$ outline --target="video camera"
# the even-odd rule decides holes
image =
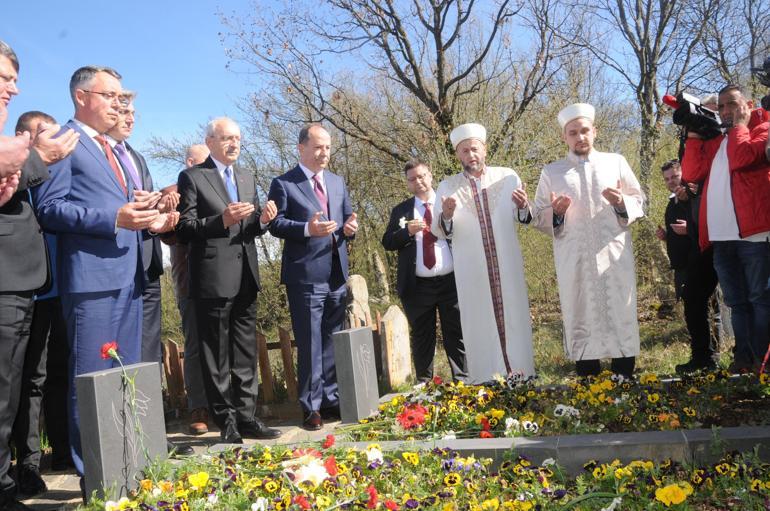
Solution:
[[[762,68],[751,68],[752,72],[761,84],[769,88],[770,88],[770,57],[768,57],[764,60]],[[761,105],[764,110],[770,111],[770,93],[761,99]]]
[[[675,96],[666,94],[662,99],[665,104],[675,109],[673,116],[673,122],[677,125],[682,126],[686,132],[693,132],[699,134],[705,139],[710,139],[726,133],[718,113],[703,106],[699,98],[683,92]]]

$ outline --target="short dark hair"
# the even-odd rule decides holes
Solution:
[[[70,90],[70,93],[73,103],[75,102],[75,91],[91,81],[98,72],[103,72],[108,74],[119,80],[122,79],[122,75],[112,68],[101,66],[84,66],[77,69],[72,75],[69,86]]]
[[[676,169],[681,167],[680,161],[676,159],[673,159],[663,164],[661,168],[661,172],[670,171],[668,170]]]
[[[299,133],[298,140],[298,144],[304,144],[308,141],[309,137],[309,133],[312,128],[319,128],[326,129],[319,123],[310,123],[302,127]]]
[[[418,157],[415,157],[406,162],[403,169],[404,175],[405,175],[411,170],[419,166],[425,166],[429,171],[430,169],[428,163]]]
[[[32,120],[36,119],[40,119],[45,122],[52,124],[56,124],[56,120],[50,115],[41,111],[36,111],[28,111],[20,115],[16,123],[15,132],[19,133],[20,132],[31,131],[30,125]],[[34,133],[31,134],[34,138]]]
[[[17,73],[19,72],[19,64],[17,56],[13,50],[8,44],[1,40],[0,41],[0,55],[4,56],[10,60],[14,68]]]
[[[745,99],[750,99],[747,89],[743,86],[735,83],[731,83],[726,85],[726,86],[719,90],[718,95],[722,96],[721,95],[727,92],[734,91],[738,91]]]

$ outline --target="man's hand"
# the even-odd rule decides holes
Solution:
[[[564,194],[557,195],[553,192],[551,192],[550,195],[551,204],[554,216],[564,216],[567,210],[571,204],[571,199],[568,195]]]
[[[179,219],[179,213],[175,211],[158,214],[156,218],[148,227],[150,232],[157,234],[168,232],[174,229]]]
[[[76,131],[69,129],[56,136],[60,129],[60,125],[41,122],[38,129],[38,133],[34,135],[32,142],[32,146],[39,154],[41,158],[46,165],[50,165],[64,159],[74,151],[80,136]]]
[[[308,231],[311,237],[324,237],[330,235],[337,229],[337,225],[335,221],[321,221],[320,219],[323,214],[321,211],[315,213],[311,220],[308,223]]]
[[[140,209],[155,209],[162,195],[159,191],[154,192],[150,192],[145,190],[134,190],[134,202],[142,204],[144,206]]]
[[[251,203],[241,202],[235,202],[229,204],[223,213],[223,223],[225,228],[228,228],[233,225],[252,214],[255,210],[255,206]]]
[[[658,225],[655,235],[661,241],[665,241],[666,239],[666,231],[662,226]]]
[[[158,209],[160,213],[167,213],[171,212],[176,211],[179,203],[180,198],[180,194],[175,191],[171,191],[166,193],[162,193],[161,199],[158,204]]]
[[[262,209],[262,212],[259,220],[261,224],[267,225],[276,217],[277,213],[277,208],[273,200],[267,201]]]
[[[622,191],[622,183],[618,179],[616,188],[609,187],[605,188],[602,192],[603,197],[615,208],[621,211],[625,209],[623,196]]]
[[[456,207],[456,199],[451,196],[446,197],[442,197],[442,216],[445,221],[449,221],[452,220]]]
[[[156,219],[160,213],[155,209],[146,209],[146,205],[142,202],[134,202],[127,203],[118,210],[116,226],[118,227],[136,231],[147,229]]]
[[[421,231],[427,227],[427,224],[422,220],[414,219],[416,220],[411,220],[407,222],[407,226],[408,232],[410,236],[414,236],[416,233]]]
[[[692,195],[697,196],[698,194],[699,188],[699,184],[697,183],[688,183],[687,186],[692,194]]]
[[[343,227],[343,232],[345,236],[350,237],[354,236],[356,234],[358,227],[357,219],[357,215],[354,211],[344,224]]]
[[[743,101],[734,112],[732,121],[732,127],[739,126],[737,125],[747,126],[749,122],[751,114],[751,110],[747,102]]]
[[[16,192],[18,187],[21,171],[6,177],[0,178],[0,207],[8,203]]]
[[[20,171],[29,154],[30,136],[28,132],[24,132],[23,134],[13,137],[0,136],[0,178],[7,177]]]
[[[526,190],[526,183],[522,182],[522,187],[517,189],[513,191],[512,196],[513,201],[516,205],[518,209],[526,209],[528,206],[528,200]]]
[[[677,200],[681,202],[688,201],[689,199],[689,195],[686,187],[685,187],[680,184],[681,185],[677,186],[673,193],[674,193]]]
[[[670,225],[674,233],[678,235],[687,235],[687,224],[686,220],[681,219]]]

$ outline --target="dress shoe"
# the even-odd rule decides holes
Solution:
[[[188,456],[194,454],[194,450],[190,445],[184,444],[176,444],[170,441],[167,441],[167,450],[170,455],[175,455]]]
[[[33,496],[45,493],[48,489],[46,484],[40,474],[38,467],[30,465],[24,465],[18,468],[17,477],[17,486],[19,494],[26,496]]]
[[[205,408],[197,408],[192,410],[189,427],[190,434],[195,435],[201,435],[208,432],[208,410]]]
[[[320,409],[320,415],[323,420],[330,421],[340,421],[341,419],[340,409],[339,406],[335,406],[331,407],[325,407]]]
[[[227,422],[221,432],[221,439],[222,443],[229,444],[243,444],[243,441],[241,435],[238,430],[237,426],[232,422]]]
[[[711,371],[715,370],[717,368],[717,364],[713,360],[707,359],[702,360],[692,359],[687,362],[682,364],[677,364],[675,367],[675,372],[680,375],[693,373],[700,370]]]
[[[51,471],[64,471],[69,470],[74,468],[74,464],[68,452],[65,456],[58,457],[54,456],[52,459],[51,464]]]
[[[303,422],[302,427],[307,430],[311,431],[315,431],[320,430],[323,426],[323,421],[321,416],[318,411],[311,411],[306,417]]]
[[[4,500],[0,500],[0,508],[4,511],[33,511],[33,508],[27,506],[21,502],[12,497],[10,497]]]
[[[258,419],[253,419],[249,421],[238,423],[238,430],[242,437],[258,439],[274,439],[279,437],[282,433],[280,430],[268,427]]]

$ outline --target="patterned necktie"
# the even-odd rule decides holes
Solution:
[[[312,178],[314,182],[314,191],[317,198],[319,202],[323,209],[323,212],[328,216],[328,202],[327,197],[320,182],[320,179],[316,173]]]
[[[424,218],[426,226],[423,230],[423,236],[422,240],[423,246],[423,263],[426,268],[431,269],[436,265],[435,244],[437,238],[430,230],[430,226],[432,222],[432,218],[431,205],[427,202],[423,204],[425,209]]]
[[[119,160],[123,167],[128,173],[131,179],[134,184],[134,188],[138,190],[142,190],[142,181],[130,155],[122,141],[114,146],[115,152]]]
[[[105,138],[100,134],[93,138],[100,144],[105,154],[111,168],[123,190],[124,194],[127,194],[127,189],[123,174],[119,167],[112,150]]]
[[[232,203],[233,202],[238,202],[238,195],[237,190],[233,178],[232,169],[229,165],[224,171],[225,179],[225,184]]]

